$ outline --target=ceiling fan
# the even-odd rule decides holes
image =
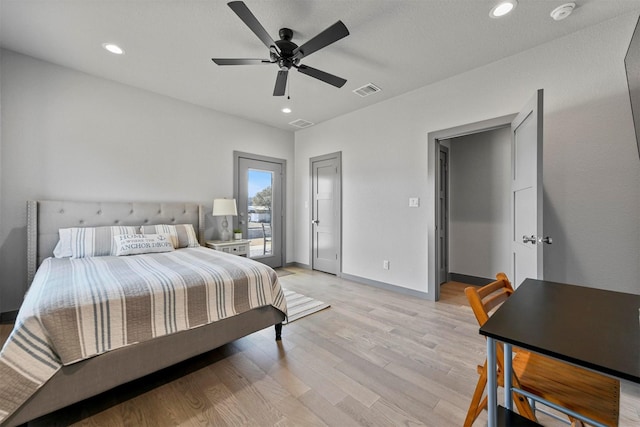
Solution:
[[[339,88],[345,84],[346,80],[339,77],[300,63],[303,58],[349,35],[349,31],[342,22],[338,21],[305,43],[299,46],[292,42],[293,30],[283,27],[279,31],[280,40],[274,41],[243,1],[232,1],[227,4],[268,48],[270,53],[270,59],[233,59],[211,58],[218,65],[240,65],[277,64],[280,69],[277,76],[273,96],[283,96],[285,92],[289,70],[293,67],[302,73],[315,78]]]

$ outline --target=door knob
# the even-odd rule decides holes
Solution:
[[[537,239],[535,235],[528,237],[525,234],[523,237],[523,243],[530,243],[535,244],[537,243]]]
[[[319,220],[312,220],[312,222],[311,220],[312,224],[318,225],[319,224]]]
[[[548,236],[547,236],[543,238],[541,237],[538,239],[539,243],[553,244],[552,243],[552,238]]]

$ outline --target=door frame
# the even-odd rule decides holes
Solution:
[[[239,189],[239,164],[241,158],[245,159],[261,161],[273,163],[281,165],[281,175],[280,177],[282,189],[281,208],[281,225],[280,229],[281,249],[281,266],[284,267],[286,259],[286,230],[287,226],[286,209],[287,204],[286,201],[286,159],[277,158],[245,152],[235,151],[233,153],[234,158],[233,163],[233,193],[236,200],[238,199]],[[233,227],[238,228],[238,217],[233,217]]]
[[[427,296],[429,300],[438,301],[440,297],[440,285],[438,281],[438,267],[441,255],[439,251],[437,241],[437,219],[440,206],[438,190],[440,171],[439,160],[440,140],[444,140],[493,130],[511,126],[511,122],[516,118],[516,113],[495,118],[436,131],[428,133],[427,160],[427,184],[432,193],[432,199],[434,203],[434,209],[428,210],[427,219],[428,230],[427,237]]]
[[[312,224],[314,204],[313,195],[313,163],[319,161],[327,160],[336,158],[337,164],[337,176],[338,182],[336,187],[335,208],[338,213],[334,226],[334,231],[336,238],[337,263],[336,276],[341,278],[342,274],[342,151],[317,156],[309,158],[309,207],[308,211],[309,247],[309,264],[312,271],[314,269],[313,262],[313,254],[314,232]]]

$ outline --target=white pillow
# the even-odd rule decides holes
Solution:
[[[115,255],[118,256],[139,254],[150,253],[154,253],[174,251],[174,247],[172,243],[169,235],[163,234],[149,234],[145,235],[141,234],[133,234],[131,235],[117,235],[113,237],[115,244]]]
[[[192,224],[180,224],[176,225],[145,225],[141,226],[141,234],[167,234],[171,236],[174,248],[199,247],[198,240],[194,228]]]
[[[58,258],[66,257],[79,258],[94,256],[107,256],[115,253],[115,243],[112,236],[124,234],[135,234],[139,232],[138,227],[134,226],[104,226],[102,227],[77,227],[73,228],[59,229],[59,235],[60,239],[54,250],[54,256]]]
[[[53,254],[55,258],[63,258],[72,256],[71,243],[71,228],[66,228],[64,229],[59,229],[59,241],[54,249]]]

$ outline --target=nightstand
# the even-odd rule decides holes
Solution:
[[[250,240],[232,240],[230,241],[206,241],[206,245],[207,247],[215,250],[246,257],[249,252],[249,248]]]

